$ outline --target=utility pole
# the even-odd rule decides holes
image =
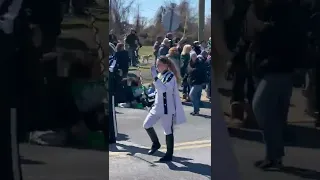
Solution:
[[[174,10],[176,6],[176,4],[172,3],[171,2],[170,12],[171,10],[170,24],[169,28],[169,32],[173,31],[172,30],[172,26],[174,13]]]
[[[203,39],[204,41],[204,32],[205,16],[205,0],[199,0],[198,9],[199,12],[198,13],[199,18],[198,19],[198,40],[200,43]]]

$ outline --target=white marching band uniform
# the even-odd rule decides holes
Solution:
[[[115,107],[115,102],[114,91],[113,93],[114,89],[111,89],[111,93],[108,94],[112,96],[109,99],[110,102],[111,100],[111,106],[108,107],[111,107],[112,115],[113,127],[110,126],[109,128],[113,128],[114,136],[116,138],[118,134],[118,130],[117,123]],[[116,71],[117,61],[115,57],[111,55],[109,55],[109,75],[114,75],[111,73],[114,73]],[[113,85],[110,85],[110,81],[108,82],[109,84],[109,88],[112,88],[114,85],[114,78],[115,77],[111,78],[109,76],[109,80],[112,79],[113,79],[111,83],[113,84]],[[110,91],[110,89],[108,90]]]
[[[182,104],[179,94],[177,81],[175,76],[171,71],[167,71],[161,75],[159,72],[157,80],[153,82],[156,90],[155,95],[156,93],[154,104],[146,118],[142,126],[146,129],[150,128],[154,126],[158,120],[161,120],[161,123],[164,130],[164,135],[168,135],[173,133],[173,126],[176,125],[181,124],[186,122],[186,118]]]
[[[116,60],[114,57],[115,56],[109,56],[109,72],[114,72],[114,69],[116,66],[117,61]]]
[[[155,67],[151,67],[151,73],[154,79],[153,83],[155,87],[155,101],[152,107],[144,121],[143,126],[147,132],[152,142],[151,148],[148,152],[149,156],[150,155],[154,154],[161,146],[158,138],[153,126],[160,120],[166,136],[166,148],[167,150],[165,154],[159,161],[164,162],[171,161],[173,157],[174,145],[174,137],[173,130],[175,125],[181,124],[186,122],[186,118],[180,98],[179,94],[177,81],[174,73],[170,71],[166,71],[162,73],[157,74]]]

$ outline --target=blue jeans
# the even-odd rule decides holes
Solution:
[[[135,52],[136,54],[136,48],[129,47],[128,49],[128,53],[131,61],[130,60],[130,65],[133,66],[137,64],[137,60],[136,56]]]
[[[257,120],[259,125],[262,129],[266,148],[266,158],[270,160],[275,160],[284,157],[284,139],[283,141],[284,130],[286,129],[287,119],[290,103],[292,92],[293,83],[292,74],[288,73],[289,74],[271,74],[267,75],[263,78],[259,82],[254,95],[252,105],[254,114]]]
[[[193,105],[194,111],[195,112],[199,112],[200,110],[200,106],[201,100],[202,90],[203,86],[201,85],[193,85],[192,87],[191,85],[190,94],[189,92],[190,99]]]

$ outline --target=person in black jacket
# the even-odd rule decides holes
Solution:
[[[136,57],[135,53],[139,53],[137,52],[138,50],[138,46],[142,47],[141,42],[140,44],[139,37],[137,35],[135,30],[133,29],[131,29],[130,34],[126,37],[125,42],[128,46],[128,50],[129,56],[131,60],[131,64],[132,66],[136,66],[138,63],[138,59]]]
[[[244,125],[253,125],[254,118],[252,113],[251,108],[246,108],[245,103],[246,105],[246,98],[251,107],[254,91],[254,80],[251,74],[251,72],[246,62],[246,55],[250,45],[250,41],[245,41],[242,37],[238,43],[235,54],[234,58],[230,61],[228,71],[228,76],[232,77],[232,94],[230,102],[231,115],[231,119],[239,121],[244,123]],[[244,114],[247,109],[247,115],[246,120]],[[247,91],[244,91],[246,87]]]
[[[284,134],[292,93],[293,81],[292,77],[295,68],[297,68],[298,63],[304,59],[307,39],[301,20],[298,13],[292,10],[297,10],[293,4],[288,1],[283,0],[273,1],[265,9],[264,17],[259,19],[264,27],[258,32],[254,41],[255,47],[252,51],[256,52],[256,57],[251,60],[254,70],[255,76],[260,78],[253,99],[252,105],[256,120],[262,129],[264,139],[266,147],[266,154],[264,159],[255,162],[255,167],[265,170],[282,167],[282,159],[285,154],[284,147]]]
[[[124,44],[122,43],[118,43],[116,47],[116,50],[115,57],[117,60],[118,67],[122,72],[122,78],[128,77],[127,76],[129,68],[130,59],[129,57],[128,50],[127,52],[124,48]]]
[[[200,109],[201,98],[203,86],[204,83],[206,83],[206,70],[205,63],[198,58],[197,59],[197,55],[195,52],[191,52],[190,55],[191,59],[189,64],[188,67],[188,82],[191,87],[189,95],[190,98],[194,109],[192,113],[189,114],[193,115],[199,115]]]

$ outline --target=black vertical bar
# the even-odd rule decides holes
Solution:
[[[115,112],[113,112],[114,106],[114,101],[113,101],[115,93],[115,79],[114,72],[110,72],[109,70],[109,100],[108,104],[109,110],[108,108],[109,115],[108,113],[109,125],[109,144],[116,143],[116,136],[115,125],[114,120],[115,122],[114,116],[115,118]]]
[[[0,54],[1,58],[0,65],[0,72],[1,84],[2,84],[0,92],[0,116],[2,120],[0,122],[1,131],[0,132],[0,142],[2,142],[2,148],[0,148],[0,155],[1,163],[4,165],[0,172],[1,176],[8,180],[22,180],[18,143],[17,120],[17,105],[18,99],[17,88],[17,69],[18,65],[17,58],[15,58],[15,49],[14,38],[12,34],[4,34],[0,29]]]

